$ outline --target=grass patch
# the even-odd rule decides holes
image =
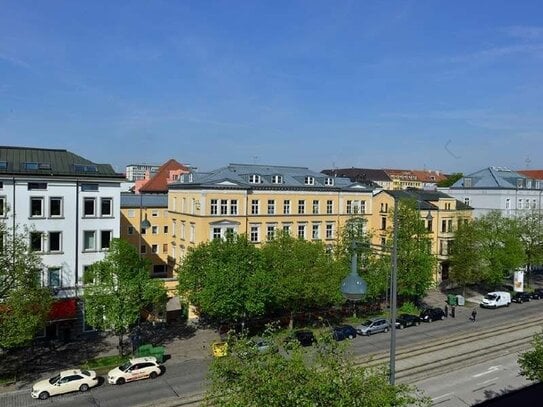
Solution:
[[[0,377],[0,386],[4,386],[12,384],[14,384],[16,381],[15,377]]]
[[[121,364],[130,358],[127,356],[112,355],[114,356],[109,356],[101,357],[89,360],[82,365],[82,369],[102,371],[111,369]]]

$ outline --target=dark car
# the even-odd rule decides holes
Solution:
[[[334,326],[332,333],[333,338],[337,341],[341,341],[348,338],[348,339],[352,339],[356,337],[357,335],[356,329],[353,326],[349,325],[343,325],[335,327]]]
[[[287,338],[287,342],[297,341],[300,345],[305,347],[310,346],[312,346],[315,342],[316,344],[316,339],[312,331],[308,330],[297,330]]]
[[[396,319],[396,327],[400,329],[411,326],[415,326],[420,325],[421,320],[419,316],[408,314],[400,314]]]
[[[537,288],[534,290],[534,294],[536,294],[539,298],[537,299],[543,299],[543,288]]]
[[[529,293],[525,292],[517,292],[512,296],[511,301],[517,303],[529,302],[531,300],[531,296]]]
[[[437,320],[442,320],[445,318],[445,314],[443,310],[440,308],[428,308],[424,310],[423,310],[420,315],[420,319],[421,321],[430,322]]]

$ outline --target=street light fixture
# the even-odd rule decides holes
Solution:
[[[352,253],[351,262],[351,271],[349,275],[342,281],[341,286],[341,291],[344,297],[349,300],[354,301],[360,301],[367,292],[367,283],[358,275],[357,268],[357,254],[356,250],[357,244],[353,241],[351,244]]]

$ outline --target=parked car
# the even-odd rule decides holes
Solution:
[[[376,318],[370,319],[366,321],[356,328],[357,333],[360,335],[365,335],[369,336],[372,334],[382,332],[388,332],[390,326],[388,321],[384,318],[378,317],[380,318]]]
[[[349,339],[354,339],[357,335],[357,331],[353,326],[349,325],[342,325],[333,328],[332,333],[333,338],[337,341],[341,341],[348,338]]]
[[[531,300],[531,296],[529,293],[525,292],[516,292],[513,296],[511,300],[512,302],[519,303],[528,302]]]
[[[538,293],[537,294],[541,300],[542,297],[543,299],[543,288],[536,288],[534,291],[534,293]]]
[[[286,343],[290,343],[294,341],[298,342],[300,345],[306,347],[311,346],[316,342],[316,338],[311,330],[296,330],[286,338]]]
[[[419,316],[408,314],[400,314],[396,319],[396,327],[400,329],[411,326],[415,326],[420,325],[421,320]]]
[[[38,382],[33,385],[31,393],[31,397],[45,400],[52,396],[77,391],[86,392],[92,387],[98,385],[98,378],[95,371],[87,370],[74,369],[72,370],[66,370],[61,372],[57,375],[49,379],[43,380]]]
[[[533,299],[538,300],[542,298],[543,298],[543,290],[539,289],[535,289],[535,290],[529,293],[532,300]]]
[[[443,310],[440,308],[428,308],[424,310],[423,310],[420,315],[420,320],[426,322],[430,322],[438,320],[442,320],[445,318],[445,314]]]
[[[511,300],[511,296],[509,292],[499,291],[491,292],[486,294],[480,304],[481,307],[488,308],[497,308],[503,306],[509,307]]]
[[[138,358],[132,358],[120,366],[113,369],[108,372],[108,383],[121,385],[127,382],[149,378],[154,379],[160,375],[162,371],[160,365],[155,357],[142,357]]]

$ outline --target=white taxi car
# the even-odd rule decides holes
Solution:
[[[61,372],[57,375],[49,379],[43,380],[38,382],[33,385],[31,395],[33,398],[37,398],[44,400],[51,396],[76,391],[84,392],[97,385],[98,385],[98,378],[95,371],[89,370],[84,370],[74,369],[72,370],[66,370]]]
[[[160,365],[155,357],[141,357],[130,359],[119,367],[113,369],[108,372],[108,384],[123,384],[127,382],[148,378],[155,379],[162,372]]]

